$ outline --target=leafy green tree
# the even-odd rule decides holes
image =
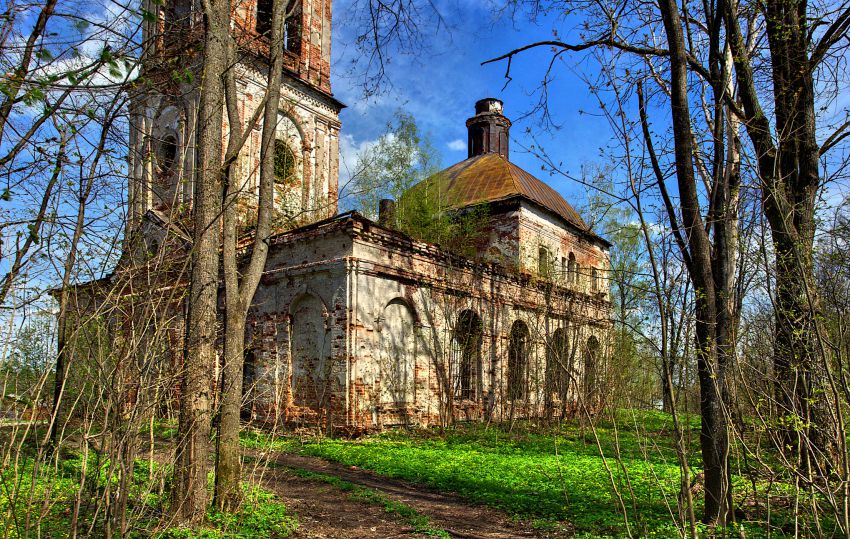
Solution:
[[[404,193],[414,185],[437,173],[440,169],[440,157],[427,134],[422,133],[411,115],[400,111],[395,114],[395,120],[387,126],[387,131],[376,142],[360,151],[351,180],[351,202],[353,207],[369,219],[377,220],[380,200],[385,199],[399,200]]]
[[[441,160],[428,135],[422,133],[411,115],[399,111],[389,129],[375,144],[360,152],[351,182],[353,206],[366,217],[377,220],[379,216],[379,204],[382,199],[392,199],[396,201],[395,213],[384,224],[419,240],[437,244],[449,251],[459,255],[473,257],[488,213],[485,206],[457,209],[449,204],[444,182],[439,171]]]

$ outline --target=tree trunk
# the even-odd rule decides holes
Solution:
[[[241,494],[239,487],[241,476],[241,464],[239,446],[240,418],[243,386],[242,374],[244,353],[244,338],[246,319],[246,311],[239,309],[227,310],[225,322],[225,335],[223,376],[219,431],[217,441],[215,497],[215,505],[221,510],[232,511],[240,506]]]
[[[693,158],[695,154],[688,96],[688,61],[680,14],[675,0],[660,0],[659,4],[670,53],[671,84],[670,88],[676,174],[681,206],[683,236],[676,237],[685,258],[694,288],[696,316],[695,327],[701,418],[700,442],[705,474],[705,507],[703,519],[709,525],[725,526],[730,515],[731,481],[729,458],[727,367],[733,350],[731,320],[725,307],[726,273],[731,246],[725,240],[728,215],[724,202],[722,181],[714,187],[717,192],[710,204],[709,219],[716,233],[713,246],[702,218],[696,184]],[[714,141],[716,155],[718,144],[722,149],[722,137],[716,135],[721,126],[716,125]],[[665,194],[665,202],[672,222],[675,218],[675,211]],[[722,112],[715,110],[715,122],[723,122]],[[718,74],[712,65],[713,84],[716,89]],[[659,185],[663,187],[663,175],[659,175]],[[716,53],[717,42],[712,46],[712,53]],[[644,121],[645,135],[648,139],[648,129]],[[715,174],[715,181],[721,178]]]
[[[173,509],[179,522],[196,523],[204,520],[207,504],[207,476],[210,442],[212,375],[216,358],[216,330],[219,275],[219,251],[221,244],[220,220],[223,111],[223,75],[227,66],[227,42],[229,38],[230,10],[228,0],[212,0],[205,4],[206,30],[198,125],[198,168],[195,178],[193,224],[193,241],[187,321],[188,335],[182,372],[179,426],[173,495]]]
[[[822,41],[814,47],[807,17],[807,4],[769,0],[765,5],[766,34],[769,42],[776,138],[756,92],[755,78],[738,21],[737,0],[725,0],[724,17],[735,64],[735,71],[748,134],[757,153],[763,208],[770,225],[775,257],[775,338],[774,342],[775,396],[787,426],[781,436],[781,442],[802,449],[805,444],[820,455],[818,461],[826,461],[833,454],[838,438],[832,395],[827,385],[828,362],[818,345],[817,324],[819,300],[815,286],[812,253],[815,228],[815,202],[822,183],[818,170],[821,149],[817,145],[813,74],[829,45]],[[827,35],[846,22],[848,14],[844,14],[823,34]]]
[[[240,258],[237,249],[239,214],[237,201],[242,196],[245,178],[241,178],[235,170],[235,159],[228,164],[227,183],[224,212],[224,234],[223,255],[226,313],[224,362],[222,385],[221,416],[217,441],[215,503],[221,510],[233,510],[239,506],[241,499],[239,484],[241,476],[239,441],[246,325],[247,314],[266,264],[274,198],[273,188],[275,171],[274,166],[275,141],[279,108],[284,38],[283,27],[286,4],[281,0],[276,0],[273,6],[270,44],[269,73],[264,110],[260,162],[260,181],[257,222],[250,258],[246,266],[240,269]],[[228,154],[235,157],[245,138],[237,135],[237,127],[242,125],[236,105],[236,81],[229,72],[227,82],[228,111],[231,129]],[[235,61],[235,52],[231,42],[231,59]],[[250,131],[254,126],[250,125],[245,128]]]

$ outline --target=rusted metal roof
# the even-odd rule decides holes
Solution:
[[[560,194],[543,182],[497,153],[488,153],[467,159],[448,168],[414,187],[415,191],[424,188],[438,187],[441,196],[449,207],[460,208],[488,202],[495,202],[517,197],[525,198],[558,215],[581,230],[590,233],[589,228],[577,212]]]

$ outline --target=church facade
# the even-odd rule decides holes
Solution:
[[[243,375],[244,417],[263,421],[369,429],[393,425],[445,424],[461,420],[505,420],[534,417],[560,417],[600,403],[609,321],[609,243],[592,232],[576,211],[555,190],[509,161],[510,124],[498,99],[481,99],[468,121],[468,158],[413,188],[436,191],[447,202],[445,211],[458,213],[485,207],[475,258],[466,258],[403,234],[393,227],[392,201],[382,203],[383,214],[377,223],[355,212],[337,213],[340,113],[343,107],[330,92],[330,0],[304,0],[287,10],[287,60],[275,153],[285,165],[275,196],[276,209],[289,222],[270,238],[269,258],[249,315]],[[157,252],[179,253],[191,248],[185,224],[191,201],[198,100],[197,82],[174,75],[174,67],[198,60],[190,47],[175,47],[174,31],[188,44],[201,23],[189,0],[173,0],[147,6],[161,17],[145,24],[146,66],[132,102],[127,245],[144,245],[145,257]],[[238,73],[241,118],[246,122],[262,98],[267,63],[264,54],[268,0],[240,4],[232,16],[241,51]],[[162,361],[179,367],[183,330],[184,295],[172,294],[166,302],[169,342]],[[260,129],[256,128],[238,159],[248,194],[257,192]],[[138,256],[129,253],[122,263],[131,265]],[[169,289],[187,285],[182,276]],[[250,223],[250,195],[244,209]]]

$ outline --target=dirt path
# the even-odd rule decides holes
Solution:
[[[274,491],[299,518],[299,538],[381,538],[418,536],[408,522],[385,512],[382,507],[353,500],[347,493],[334,486],[301,477],[286,468],[295,468],[335,476],[348,482],[380,491],[388,498],[406,504],[430,519],[432,528],[444,530],[453,538],[466,539],[505,539],[543,536],[528,524],[516,521],[504,513],[484,506],[474,505],[455,495],[434,491],[406,481],[387,478],[366,470],[337,464],[313,457],[280,453],[268,456],[275,465],[268,467],[265,476],[266,487]]]

